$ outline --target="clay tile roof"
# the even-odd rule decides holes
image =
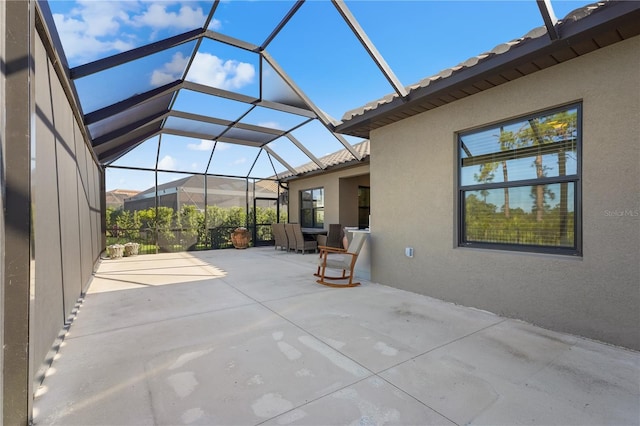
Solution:
[[[344,165],[350,163],[356,163],[359,161],[353,157],[349,151],[346,148],[322,157],[318,158],[324,165],[325,163],[327,169],[341,165]],[[363,161],[367,160],[369,156],[369,148],[370,150],[369,140],[365,140],[352,146],[355,151],[361,156]],[[309,162],[295,168],[297,172],[301,175],[315,171],[320,170],[320,167],[314,162]],[[279,176],[284,179],[294,177],[291,173],[287,172]]]

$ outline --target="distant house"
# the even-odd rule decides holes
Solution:
[[[244,208],[248,202],[251,206],[253,197],[277,200],[280,192],[276,181],[267,180],[256,181],[238,178],[232,178],[208,176],[205,182],[204,175],[194,175],[163,184],[157,186],[158,206],[170,207],[176,211],[181,210],[183,206],[188,205],[195,206],[198,210],[203,211],[206,205],[226,208],[239,206]],[[156,190],[154,186],[124,201],[124,209],[130,211],[143,210],[155,207]],[[247,189],[249,195],[247,199]]]
[[[140,191],[134,190],[117,189],[105,192],[106,206],[108,208],[119,209],[123,209],[125,199],[133,197],[140,193]]]

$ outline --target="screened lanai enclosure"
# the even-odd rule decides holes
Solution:
[[[128,51],[84,62],[84,55],[60,55],[61,63],[66,63],[85,128],[99,163],[106,169],[107,189],[116,181],[139,188],[143,181],[147,186],[117,208],[108,208],[105,215],[107,244],[133,242],[141,244],[142,253],[231,247],[229,236],[236,226],[250,229],[253,246],[272,242],[270,223],[287,220],[287,179],[300,174],[299,168],[325,169],[330,166],[321,158],[328,153],[345,150],[353,162],[363,158],[351,145],[362,140],[334,133],[337,120],[317,106],[287,73],[270,52],[278,37],[292,37],[285,27],[300,11],[304,2],[186,2],[179,10],[161,2],[157,7],[167,14],[189,15],[188,22],[170,27],[163,32],[166,38],[139,45],[143,37],[131,42]],[[400,93],[404,90],[343,2],[326,3],[340,15],[341,24],[371,63]],[[65,1],[41,4],[53,27],[65,27],[78,11],[66,10]],[[56,52],[72,52],[78,41],[61,32],[61,46],[56,46]],[[155,35],[143,34],[152,40]]]
[[[363,139],[334,132],[344,112],[390,92],[408,100],[409,92],[371,39],[370,33],[386,46],[386,54],[398,61],[396,48],[392,50],[377,28],[385,10],[406,15],[410,5],[382,3],[383,13],[374,16],[364,12],[372,6],[361,2],[325,1],[197,1],[148,3],[40,1],[41,25],[51,37],[49,49],[57,72],[69,78],[66,90],[95,159],[105,172],[105,192],[122,189],[140,192],[120,205],[106,208],[104,219],[107,245],[134,241],[143,245],[143,252],[229,247],[228,232],[236,227],[249,227],[254,245],[270,243],[270,222],[288,220],[287,181],[313,170],[332,168],[327,155],[343,150],[352,163],[364,160],[354,145]],[[551,27],[557,21],[549,1],[529,2],[529,12]],[[410,29],[406,35],[383,36],[409,45],[414,43]],[[416,81],[425,74],[421,70],[411,78]],[[510,14],[511,26],[520,18]],[[361,90],[363,79],[369,90]],[[364,17],[362,25],[356,15]]]
[[[629,9],[630,18],[638,18],[633,2],[600,2],[592,8],[586,1],[538,0],[496,2],[288,0],[266,1],[26,0],[0,2],[0,205],[1,285],[0,373],[1,423],[8,425],[30,424],[35,386],[41,382],[107,248],[112,243],[138,242],[144,253],[229,247],[229,232],[239,226],[250,229],[253,245],[270,243],[270,224],[314,210],[314,199],[304,199],[302,194],[320,192],[304,181],[352,166],[369,165],[369,133],[423,112],[466,98],[556,65],[626,37],[624,31],[575,45],[566,39],[591,9],[598,10],[593,21],[605,25]],[[391,176],[382,190],[371,186],[371,203],[394,205],[394,194],[406,192],[412,197],[422,195],[413,180],[398,181],[393,174],[404,164],[388,165],[379,157],[378,176]],[[501,66],[513,57],[524,60],[519,70]],[[417,146],[438,150],[421,137],[407,137]],[[368,186],[350,175],[352,192]],[[567,34],[557,34],[566,22]],[[339,202],[338,195],[325,202]]]

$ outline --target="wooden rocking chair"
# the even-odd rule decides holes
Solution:
[[[363,233],[355,233],[353,239],[347,249],[323,246],[319,246],[320,252],[317,271],[314,275],[320,278],[315,282],[331,287],[354,287],[361,284],[358,282],[353,282],[354,272],[354,268],[360,251],[364,243],[366,235]],[[332,269],[342,270],[342,276],[327,276],[325,273],[327,268]],[[348,283],[343,284],[325,281],[328,280],[344,280],[349,279]]]

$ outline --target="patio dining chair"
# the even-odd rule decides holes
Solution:
[[[292,224],[291,228],[295,239],[295,252],[301,251],[304,255],[306,251],[311,250],[317,253],[318,244],[316,240],[308,240],[304,238],[300,224]]]
[[[323,285],[333,287],[354,287],[360,285],[360,282],[353,282],[355,265],[359,254],[364,243],[366,235],[363,233],[355,233],[352,240],[347,249],[322,246],[320,248],[317,271],[314,276],[321,278],[315,282]],[[343,271],[341,276],[326,276],[326,268]],[[338,280],[344,280],[348,279],[348,283],[343,284],[326,281],[328,279],[333,281]]]
[[[272,231],[275,242],[275,249],[278,249],[278,247],[282,250],[288,250],[288,239],[285,230],[284,223],[272,223]]]
[[[318,246],[323,246],[341,248],[347,248],[343,246],[343,238],[344,236],[341,224],[329,224],[329,229],[327,235],[318,235]]]
[[[296,240],[293,228],[295,224],[290,223],[286,223],[284,224],[285,234],[288,240],[287,245],[287,251],[294,250],[295,252],[296,248]]]

